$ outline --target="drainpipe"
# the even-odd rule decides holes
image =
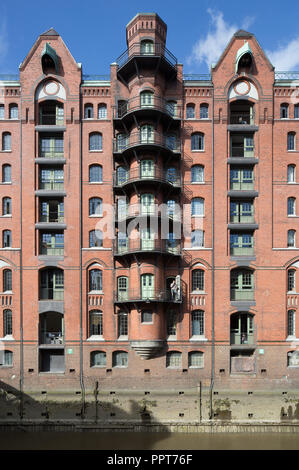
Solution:
[[[214,241],[215,235],[215,228],[214,221],[215,217],[214,210],[214,88],[212,88],[212,278],[211,282],[212,292],[212,323],[211,354],[211,370],[210,393],[210,421],[213,417],[213,389],[214,385],[215,365],[215,309],[215,271],[215,260],[214,249],[215,245]]]
[[[79,234],[79,246],[80,254],[79,253],[80,262],[79,260],[80,266],[80,383],[82,400],[81,409],[81,418],[84,418],[85,410],[85,392],[83,372],[83,323],[82,300],[82,117],[81,113],[82,105],[81,88],[80,86],[79,97],[79,107],[80,105],[79,114],[80,122],[79,143],[80,153],[79,157],[80,163],[79,168],[79,177],[80,181],[79,188],[79,226],[80,227]]]
[[[19,382],[20,394],[20,407],[19,411],[20,419],[23,420],[23,409],[24,405],[23,394],[24,372],[24,353],[23,349],[24,345],[23,340],[23,271],[22,248],[22,177],[23,179],[22,170],[22,99],[21,86],[20,89],[20,378]]]

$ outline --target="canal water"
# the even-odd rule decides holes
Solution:
[[[299,450],[299,433],[232,433],[165,433],[99,432],[6,432],[0,433],[0,450],[115,450],[212,450]]]

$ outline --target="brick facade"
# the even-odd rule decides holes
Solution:
[[[102,389],[130,387],[135,389],[195,388],[198,383],[231,389],[296,388],[299,383],[299,362],[296,342],[298,335],[296,277],[298,262],[298,218],[296,169],[299,127],[299,110],[294,92],[298,83],[285,74],[278,76],[253,35],[244,31],[236,32],[209,76],[185,76],[182,66],[165,46],[167,26],[156,14],[138,14],[127,26],[127,51],[112,64],[110,77],[85,76],[58,34],[52,29],[40,36],[20,66],[19,79],[2,81],[1,102],[4,112],[0,121],[2,182],[0,186],[2,205],[1,218],[0,281],[3,285],[0,328],[2,354],[1,381],[25,391],[94,389],[96,381]],[[174,299],[170,287],[173,280],[178,290]],[[163,238],[162,230],[176,235]],[[164,203],[165,212],[156,211]]]

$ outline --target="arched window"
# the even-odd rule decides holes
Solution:
[[[128,109],[128,102],[124,100],[118,100],[117,107],[117,117],[119,118],[121,118],[127,113]]]
[[[102,247],[103,245],[103,235],[101,230],[91,230],[89,233],[89,247]]]
[[[289,164],[287,168],[287,182],[290,183],[294,183],[296,181],[295,174],[296,169],[296,165],[292,164]]]
[[[12,271],[9,269],[5,269],[3,272],[3,292],[12,291]]]
[[[169,167],[166,171],[166,177],[167,181],[173,184],[175,184],[177,180],[177,171],[175,167]]]
[[[299,119],[299,104],[296,104],[294,107],[294,117],[295,119]]]
[[[177,333],[177,312],[173,311],[167,313],[167,335],[175,337]]]
[[[193,103],[189,103],[188,105],[187,103],[186,110],[186,119],[195,119],[195,105]]]
[[[295,239],[296,231],[294,230],[288,230],[287,237],[287,246],[290,247],[294,247],[296,246]]]
[[[0,356],[0,366],[12,366],[13,364],[13,352],[8,350],[4,350]]]
[[[253,271],[246,269],[235,269],[231,271],[231,301],[254,300],[254,284]]]
[[[204,353],[200,351],[192,351],[188,353],[188,366],[191,368],[203,368],[204,366]]]
[[[166,147],[172,151],[176,151],[179,150],[179,145],[176,134],[170,134],[166,135]]]
[[[200,133],[193,133],[191,136],[191,150],[193,151],[197,151],[204,150],[204,134]]]
[[[102,103],[98,105],[98,119],[107,119],[107,105],[103,103]]]
[[[89,336],[102,336],[103,334],[103,315],[101,311],[97,310],[93,310],[89,312]]]
[[[144,299],[151,299],[155,297],[155,278],[153,274],[147,273],[149,274],[143,274],[140,276],[141,294],[141,298]]]
[[[177,117],[178,113],[177,112],[177,102],[173,100],[168,100],[166,104],[166,109],[168,113],[169,114],[174,117]]]
[[[193,230],[191,234],[191,246],[195,248],[196,247],[204,247],[204,231],[202,230]]]
[[[151,91],[145,90],[147,91],[142,91],[140,94],[140,105],[142,108],[147,107],[153,107],[154,103],[154,93]]]
[[[128,367],[128,353],[125,351],[114,351],[112,354],[112,366],[115,367]]]
[[[296,199],[293,197],[289,197],[287,200],[287,214],[288,216],[292,216],[296,215]]]
[[[56,268],[47,268],[41,270],[40,273],[39,296],[39,300],[59,300],[59,301],[63,300],[64,294],[64,273],[62,269]]]
[[[201,104],[200,107],[200,119],[208,119],[209,115],[209,108],[208,104]]]
[[[289,271],[288,269],[288,292],[295,292],[296,290],[296,271],[294,269],[290,269]]]
[[[4,248],[11,247],[11,230],[4,230],[3,233],[3,246]]]
[[[204,334],[204,311],[202,310],[196,310],[191,312],[191,336],[203,336]]]
[[[5,108],[3,104],[0,104],[0,119],[4,119],[5,117]]]
[[[102,182],[102,166],[97,164],[94,164],[89,166],[89,183],[98,183]]]
[[[231,315],[230,322],[230,342],[232,345],[249,344],[253,344],[254,340],[254,317],[251,313],[243,312],[241,313],[236,313]]]
[[[167,352],[166,357],[166,367],[169,368],[181,368],[182,362],[182,356],[181,352],[177,351],[170,351],[172,352]]]
[[[291,151],[296,149],[296,145],[295,140],[296,140],[296,136],[295,132],[289,132],[287,135],[287,150],[290,151]]]
[[[149,40],[142,40],[140,43],[140,51],[142,55],[153,55],[154,53],[154,45],[153,41]]]
[[[2,201],[2,214],[5,215],[11,215],[11,198],[7,197],[4,197]]]
[[[118,166],[116,171],[117,179],[117,185],[121,185],[125,183],[128,179],[128,173],[129,173],[127,169],[126,168],[122,166]]]
[[[4,132],[2,135],[2,150],[5,151],[11,151],[11,134],[8,132]]]
[[[102,150],[103,146],[102,138],[102,134],[97,132],[95,132],[90,134],[89,135],[89,151],[98,151]]]
[[[192,271],[192,291],[204,291],[204,271],[201,269],[196,269]]]
[[[283,119],[284,119],[288,118],[288,114],[289,106],[287,103],[284,103],[280,105],[280,118]]]
[[[140,131],[140,137],[141,143],[150,143],[154,142],[154,127],[151,125],[146,124],[146,125],[141,126]]]
[[[9,309],[5,309],[3,312],[3,335],[5,336],[12,335],[13,330],[12,329],[12,311]]]
[[[11,183],[11,165],[7,164],[4,164],[2,167],[2,182],[5,183]]]
[[[102,291],[103,287],[102,278],[102,271],[98,269],[93,269],[89,271],[89,292],[96,291]]]
[[[191,201],[191,216],[203,216],[204,214],[204,199],[202,198],[196,197],[198,198],[193,198]]]
[[[18,105],[14,103],[13,103],[9,105],[9,119],[18,119]]]
[[[201,165],[193,165],[191,168],[191,183],[200,183],[204,182],[204,167]]]
[[[89,103],[87,103],[86,105],[85,103],[84,110],[84,118],[87,119],[93,119],[93,105]]]
[[[127,337],[128,335],[128,314],[125,312],[119,312],[118,317],[118,337]]]
[[[116,149],[119,153],[120,152],[126,149],[129,144],[129,136],[125,134],[121,133],[118,133],[116,139]]]
[[[102,351],[92,351],[90,355],[90,367],[105,367],[106,365],[106,352]]]
[[[120,276],[117,280],[117,300],[120,301],[124,301],[128,300],[129,296],[129,282],[128,277],[124,276]]]
[[[294,310],[290,310],[288,311],[287,320],[287,335],[290,336],[296,337],[295,321],[295,317],[296,311]]]
[[[102,199],[100,198],[95,197],[89,199],[89,216],[102,216],[103,214],[102,203]]]

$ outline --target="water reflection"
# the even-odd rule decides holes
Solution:
[[[299,434],[289,433],[192,433],[163,433],[101,432],[87,432],[82,432],[12,432],[0,433],[0,450],[7,450],[162,450],[241,450],[299,450]]]

